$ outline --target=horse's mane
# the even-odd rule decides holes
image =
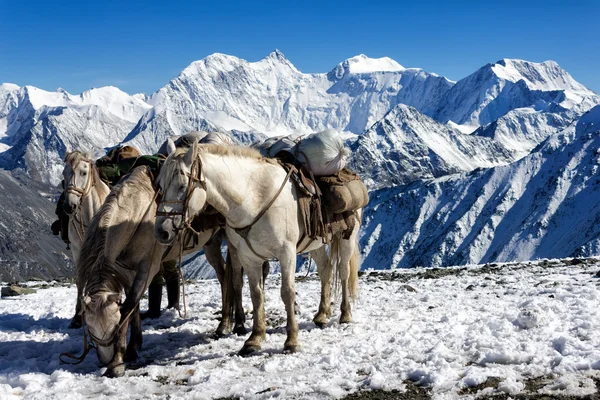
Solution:
[[[106,240],[114,225],[114,219],[121,210],[119,205],[131,190],[139,191],[146,189],[152,197],[154,193],[152,186],[148,184],[148,178],[145,167],[138,167],[131,174],[116,185],[106,199],[103,205],[90,222],[81,251],[81,255],[77,265],[77,281],[86,288],[84,292],[89,292],[91,288],[98,289],[99,285],[109,283],[113,291],[121,289],[125,280],[124,271],[118,266],[106,260],[106,251],[119,251],[122,249],[106,249]],[[126,247],[127,243],[122,243],[122,247]],[[130,221],[135,223],[140,221]]]
[[[66,153],[64,160],[65,163],[68,163],[75,167],[79,162],[83,160],[87,161],[91,159],[89,155],[79,151],[74,151]]]
[[[200,144],[199,144],[196,145],[199,153],[206,153],[223,156],[230,156],[253,159],[262,162],[273,164],[277,164],[277,161],[269,158],[265,158],[258,150],[254,148],[237,145]],[[166,185],[165,179],[171,179],[175,174],[177,166],[177,161],[181,158],[189,151],[194,151],[194,146],[187,148],[178,148],[168,156],[163,165],[158,180],[159,186],[165,187]]]

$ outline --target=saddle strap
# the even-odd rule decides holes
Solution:
[[[254,254],[259,258],[263,259],[265,258],[257,253],[251,244],[248,238],[249,233],[252,227],[268,210],[279,196],[283,190],[293,172],[296,168],[290,168],[287,173],[286,176],[279,189],[270,201],[259,213],[253,220],[251,223],[244,227],[237,228],[229,225],[234,231],[244,239],[247,245]]]

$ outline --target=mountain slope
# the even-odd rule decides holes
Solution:
[[[65,244],[57,237],[51,234],[50,226],[55,219],[54,210],[55,204],[38,194],[35,189],[23,185],[10,176],[7,172],[0,170],[0,236],[0,281],[6,281],[25,280],[34,278],[49,279],[55,278],[60,276],[69,277],[73,275],[74,270],[70,257],[70,253],[65,250]]]
[[[511,260],[515,261],[549,257],[597,254],[600,250],[600,181],[598,174],[600,167],[600,105],[581,118],[576,125],[550,137],[530,155],[510,165],[445,177],[428,182],[420,181],[407,186],[373,192],[371,202],[365,214],[361,240],[364,250],[365,267],[375,268],[454,265]]]
[[[416,180],[437,177],[454,173],[470,171],[477,168],[506,164],[514,160],[513,155],[494,140],[490,138],[468,135],[440,123],[420,113],[414,108],[401,104],[393,109],[381,120],[360,136],[352,146],[353,153],[352,166],[361,176],[370,189],[408,183]]]

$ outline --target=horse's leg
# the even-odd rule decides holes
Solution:
[[[126,344],[127,332],[129,321],[125,321],[117,334],[117,339],[114,345],[115,352],[112,361],[107,365],[107,369],[103,376],[114,378],[123,376],[125,371],[124,356],[126,349]]]
[[[246,319],[242,300],[243,278],[243,268],[237,256],[237,250],[228,242],[227,270],[228,278],[231,284],[230,287],[232,299],[232,305],[234,305],[235,313],[235,323],[233,332],[239,336],[245,335],[248,332],[245,326]]]
[[[138,359],[138,353],[142,347],[142,332],[141,325],[139,303],[137,307],[132,315],[130,320],[131,330],[130,335],[130,339],[125,355],[124,362],[132,362]]]
[[[137,270],[135,277],[121,309],[121,322],[130,315],[139,304],[140,300],[146,289],[148,282],[151,269],[152,270],[157,272],[158,268],[152,268],[153,263],[160,263],[160,258],[156,257],[154,259],[140,264]]]
[[[253,306],[253,328],[250,336],[245,343],[239,354],[245,356],[261,350],[261,343],[264,339],[266,335],[264,304],[264,295],[262,287],[262,261],[255,261],[253,262],[245,262],[244,266],[248,277],[249,284]],[[241,265],[235,261],[233,264],[234,269],[241,269]]]
[[[333,271],[332,265],[329,263],[329,259],[324,246],[320,248],[310,252],[311,256],[317,265],[317,269],[321,284],[321,297],[318,311],[314,316],[313,321],[319,328],[323,328],[327,322],[327,318],[331,316],[331,295]]]
[[[297,351],[298,347],[298,326],[295,315],[295,276],[296,262],[295,245],[293,249],[289,249],[279,256],[279,260],[281,265],[281,296],[285,306],[287,317],[287,324],[286,326],[287,338],[284,345],[284,351],[293,353]]]
[[[204,245],[205,256],[207,260],[215,270],[221,288],[222,310],[222,317],[214,335],[218,338],[228,335],[231,331],[231,304],[229,300],[230,295],[229,294],[230,278],[226,273],[226,266],[221,253],[221,248],[222,238],[220,234],[216,234],[218,235]]]
[[[339,254],[339,276],[341,283],[342,295],[340,323],[348,323],[352,321],[350,298],[356,299],[357,293],[359,260],[357,236],[359,223],[352,235],[347,241],[339,237],[333,240],[339,240],[337,247]]]
[[[79,329],[82,327],[81,306],[82,289],[80,284],[76,282],[77,290],[77,294],[75,314],[71,320],[69,325],[68,328],[71,329]]]

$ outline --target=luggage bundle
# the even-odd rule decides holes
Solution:
[[[306,136],[295,137],[291,136],[270,138],[255,146],[265,157],[278,158],[297,165],[299,164],[315,177],[316,182],[322,192],[323,200],[323,205],[328,211],[338,214],[350,211],[354,211],[365,206],[369,200],[368,193],[366,187],[358,175],[346,168],[347,161],[351,153],[349,149],[345,147],[341,137],[335,130],[327,130]]]
[[[322,193],[324,203],[328,210],[335,214],[340,214],[349,211],[354,211],[367,205],[369,201],[369,195],[366,187],[358,175],[346,168],[345,168],[335,174],[330,176],[317,178],[317,183]]]

